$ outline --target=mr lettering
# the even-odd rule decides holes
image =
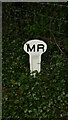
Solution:
[[[43,53],[44,51],[44,45],[42,44],[35,44],[31,46],[29,45],[31,44],[26,44],[27,46],[27,52],[40,52],[41,49]]]

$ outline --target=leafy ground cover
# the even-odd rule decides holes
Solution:
[[[62,119],[63,117],[68,116],[68,114],[67,109],[68,111],[67,103],[67,99],[68,95],[67,92],[68,66],[68,50],[67,19],[67,15],[68,7],[66,3],[62,4],[58,3],[52,4],[53,3],[46,4],[48,3],[2,3],[3,5],[2,9],[3,13],[3,27],[2,31],[3,35],[2,34],[3,43],[2,41],[3,55],[3,70],[2,68],[3,78],[2,82],[3,88],[3,115],[2,119],[4,120],[15,119],[24,120],[29,118],[30,119],[35,118],[33,119],[38,119],[53,120],[57,120],[60,118]],[[42,55],[42,63],[41,68],[42,66],[41,72],[38,74],[36,70],[36,75],[35,79],[34,77],[30,75],[29,66],[29,56],[24,52],[23,47],[24,43],[30,39],[35,39],[33,38],[41,39],[47,43],[48,47],[48,49],[46,53]]]

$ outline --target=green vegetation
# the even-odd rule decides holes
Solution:
[[[2,50],[3,56],[3,63],[2,67],[3,79],[2,83],[3,87],[3,115],[2,119],[5,120],[9,120],[12,118],[13,120],[17,119],[22,120],[30,119],[34,118],[40,120],[45,118],[45,120],[58,120],[63,117],[68,116],[67,97],[68,97],[67,90],[68,69],[68,45],[67,24],[68,24],[67,17],[68,7],[66,3],[62,4],[58,3],[48,3],[50,4],[44,3],[2,3],[3,5],[2,9],[3,19],[2,17],[3,24],[3,28],[2,33],[3,31],[2,40],[3,38],[2,46],[3,52]],[[29,40],[35,38],[40,39],[46,42],[48,46],[47,52],[42,55],[42,68],[40,73],[38,74],[36,71],[36,78],[35,78],[28,73],[30,73],[29,68],[29,62],[28,55],[24,52],[23,47],[24,43]]]

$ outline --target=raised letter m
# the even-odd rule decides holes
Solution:
[[[29,49],[32,53],[32,49],[35,53],[35,45],[31,46],[33,47],[31,49],[29,44],[27,44],[27,50],[29,53]]]

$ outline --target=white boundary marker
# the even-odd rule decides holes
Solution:
[[[41,56],[47,49],[47,45],[44,41],[36,39],[32,40],[30,40],[25,43],[24,46],[24,51],[29,54],[29,58],[30,68],[31,73],[36,70],[39,72],[41,71]]]

